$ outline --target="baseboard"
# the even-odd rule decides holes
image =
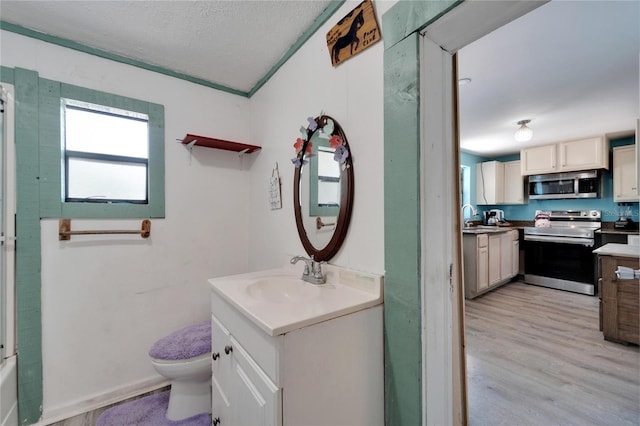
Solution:
[[[158,377],[131,384],[99,394],[95,394],[87,399],[63,406],[52,409],[44,409],[42,419],[33,426],[44,426],[104,407],[124,400],[168,386],[171,382],[162,377]]]

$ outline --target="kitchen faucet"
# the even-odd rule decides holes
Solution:
[[[314,284],[324,284],[326,280],[321,268],[321,263],[314,260],[313,256],[310,258],[306,258],[302,256],[296,256],[291,259],[290,263],[295,264],[301,260],[305,262],[305,267],[301,279],[304,281]]]
[[[464,204],[461,209],[461,213],[464,218],[464,211],[466,207],[467,207],[471,208],[471,212],[472,216],[477,216],[478,214],[478,212],[473,205],[469,204]],[[464,220],[464,226],[467,227],[469,226],[469,220]]]

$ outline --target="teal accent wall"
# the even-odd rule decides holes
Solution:
[[[502,209],[505,213],[506,220],[533,220],[536,210],[559,210],[563,209],[586,210],[601,210],[603,222],[613,222],[619,218],[619,204],[613,201],[612,150],[610,150],[610,170],[602,170],[602,190],[601,197],[597,199],[572,199],[550,200],[528,200],[528,204],[520,205],[479,206],[480,211],[496,208]],[[512,161],[521,159],[518,154],[496,157],[481,157],[466,153],[461,153],[461,164],[470,166],[472,170],[471,181],[472,192],[475,192],[476,179],[475,174],[475,164],[486,161]],[[610,141],[610,148],[634,144],[636,139],[632,136]],[[632,218],[635,222],[639,222],[639,203],[630,203],[632,210]],[[476,203],[475,196],[472,196],[472,204]]]
[[[384,56],[384,186],[385,284],[384,288],[385,310],[385,424],[390,425],[422,425],[422,401],[423,395],[422,370],[421,271],[420,182],[420,66],[419,31],[457,5],[461,1],[399,1],[382,18],[382,30],[385,47]]]

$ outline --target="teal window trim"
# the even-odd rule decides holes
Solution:
[[[40,183],[41,217],[46,218],[161,218],[165,218],[164,171],[164,107],[161,105],[40,78],[39,100],[40,118],[39,122],[40,142]],[[65,202],[63,198],[63,153],[61,141],[61,98],[66,98],[146,114],[149,120],[148,204],[125,203],[99,203]]]

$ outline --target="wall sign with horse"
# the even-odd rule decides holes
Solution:
[[[339,21],[327,34],[326,39],[333,67],[371,46],[381,40],[380,30],[378,26],[373,5],[371,0],[365,0]]]

